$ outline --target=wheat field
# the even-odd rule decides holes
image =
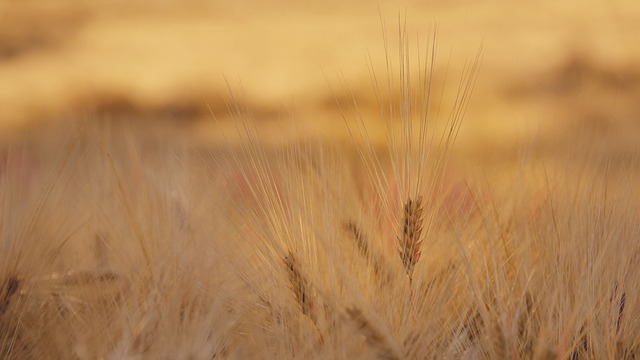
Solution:
[[[634,152],[620,151],[611,135],[587,129],[563,140],[563,151],[548,156],[549,146],[523,143],[506,155],[509,164],[498,167],[466,160],[455,149],[482,65],[483,47],[458,72],[445,78],[436,73],[438,33],[425,36],[420,46],[401,24],[382,31],[387,67],[369,73],[376,112],[361,109],[343,78],[326,76],[344,138],[334,141],[310,132],[294,112],[268,125],[257,122],[249,94],[231,80],[227,92],[214,100],[223,104],[232,121],[218,119],[210,108],[210,125],[216,129],[216,142],[199,141],[174,123],[132,122],[101,114],[90,114],[80,121],[48,124],[3,143],[0,161],[0,357],[12,359],[628,359],[640,357],[640,196],[637,186],[639,159]]]

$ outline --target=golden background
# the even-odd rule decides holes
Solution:
[[[0,2],[0,132],[6,139],[35,124],[107,117],[177,124],[204,139],[213,140],[222,121],[229,118],[229,92],[234,92],[245,100],[258,129],[263,126],[262,136],[279,139],[278,126],[269,128],[272,119],[294,116],[302,128],[318,136],[331,139],[344,135],[344,127],[334,99],[355,99],[362,114],[379,114],[371,83],[370,69],[385,77],[385,57],[397,60],[398,27],[405,22],[410,46],[425,46],[437,25],[438,46],[435,74],[447,76],[444,96],[455,97],[459,75],[482,47],[482,66],[458,141],[460,148],[474,154],[506,153],[518,145],[534,143],[554,150],[578,132],[591,132],[606,139],[610,151],[634,151],[640,135],[640,44],[640,3],[635,1],[361,1],[181,1],[5,1]],[[383,31],[387,32],[389,53],[385,55]]]

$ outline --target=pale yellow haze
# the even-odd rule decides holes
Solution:
[[[0,129],[5,136],[27,124],[105,116],[183,121],[189,128],[202,136],[216,138],[211,112],[218,119],[229,118],[225,102],[230,87],[247,99],[256,121],[295,115],[302,127],[322,137],[334,136],[342,121],[333,98],[355,98],[362,114],[379,112],[372,88],[370,70],[385,79],[385,52],[382,31],[387,33],[391,60],[397,61],[398,20],[405,22],[412,48],[426,47],[436,25],[438,45],[435,73],[441,77],[447,74],[444,96],[453,97],[466,61],[470,64],[482,46],[482,61],[479,75],[458,141],[461,148],[510,148],[522,142],[556,140],[583,128],[605,129],[625,147],[635,145],[640,128],[638,99],[640,95],[640,1],[573,0],[569,1],[313,1],[149,1],[69,1],[0,1]]]

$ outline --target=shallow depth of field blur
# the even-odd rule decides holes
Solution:
[[[404,1],[114,0],[0,0],[0,356],[15,358],[181,358],[403,358],[527,359],[637,358],[640,354],[640,218],[640,44],[640,1],[567,0],[513,1],[500,0]],[[427,61],[435,48],[428,140],[424,149],[395,132],[397,157],[385,157],[390,134],[383,124],[397,120],[404,97],[398,89],[411,87],[414,101],[421,88],[419,67]],[[399,42],[407,36],[409,83],[401,82]],[[463,119],[453,149],[448,148],[446,121]],[[412,249],[397,252],[398,243],[422,240],[422,255]],[[473,83],[473,94],[460,94],[462,76]],[[426,100],[412,103],[416,113],[425,108]],[[390,103],[397,117],[384,119]]]
[[[333,98],[355,98],[362,113],[373,117],[380,113],[372,90],[369,63],[378,76],[385,76],[382,28],[387,28],[389,47],[397,48],[398,18],[406,18],[411,47],[425,46],[436,22],[438,27],[437,76],[443,76],[449,66],[444,96],[455,97],[458,77],[465,62],[471,60],[483,43],[482,68],[457,145],[473,156],[510,153],[518,144],[535,142],[553,152],[577,132],[592,131],[610,140],[614,152],[634,149],[640,132],[640,47],[636,38],[640,32],[640,3],[633,1],[463,1],[335,1],[311,2],[242,0],[229,2],[200,0],[174,1],[75,1],[9,0],[0,2],[0,133],[4,139],[19,131],[45,123],[72,121],[82,118],[110,117],[153,123],[173,123],[205,140],[216,140],[218,125],[230,116],[224,101],[230,88],[242,88],[257,127],[265,127],[264,136],[279,142],[278,129],[269,129],[273,119],[294,116],[304,130],[330,140],[347,136]],[[219,121],[213,124],[211,111]]]

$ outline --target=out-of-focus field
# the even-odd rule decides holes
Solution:
[[[580,131],[607,136],[609,151],[633,152],[640,137],[640,3],[636,1],[439,1],[335,1],[310,2],[245,0],[228,2],[196,0],[180,1],[70,1],[7,0],[0,2],[0,132],[5,139],[32,125],[89,118],[122,118],[128,121],[144,120],[174,124],[205,139],[215,139],[225,119],[230,119],[227,103],[230,89],[247,100],[251,115],[265,138],[284,139],[272,119],[295,116],[301,128],[326,139],[347,136],[334,99],[355,99],[363,116],[373,118],[379,113],[371,82],[370,68],[385,79],[385,57],[382,29],[387,31],[391,59],[397,62],[398,17],[405,18],[412,46],[426,46],[435,22],[438,26],[438,54],[435,73],[442,79],[447,74],[444,96],[453,99],[464,63],[473,60],[482,43],[483,62],[458,143],[469,155],[506,154],[517,145],[532,143],[553,149]]]
[[[284,359],[288,358],[417,359],[432,355],[448,359],[640,359],[640,196],[637,184],[640,165],[640,1],[570,0],[299,1],[109,0],[0,0],[0,358],[25,359]],[[418,101],[421,75],[417,69],[428,57],[435,26],[438,32],[431,101]],[[408,121],[427,108],[438,124]],[[455,148],[451,149],[461,111],[465,113]],[[470,101],[460,77],[474,83]],[[404,75],[399,64],[407,52],[409,58]],[[397,47],[407,35],[409,51]],[[480,72],[469,71],[481,57]]]

